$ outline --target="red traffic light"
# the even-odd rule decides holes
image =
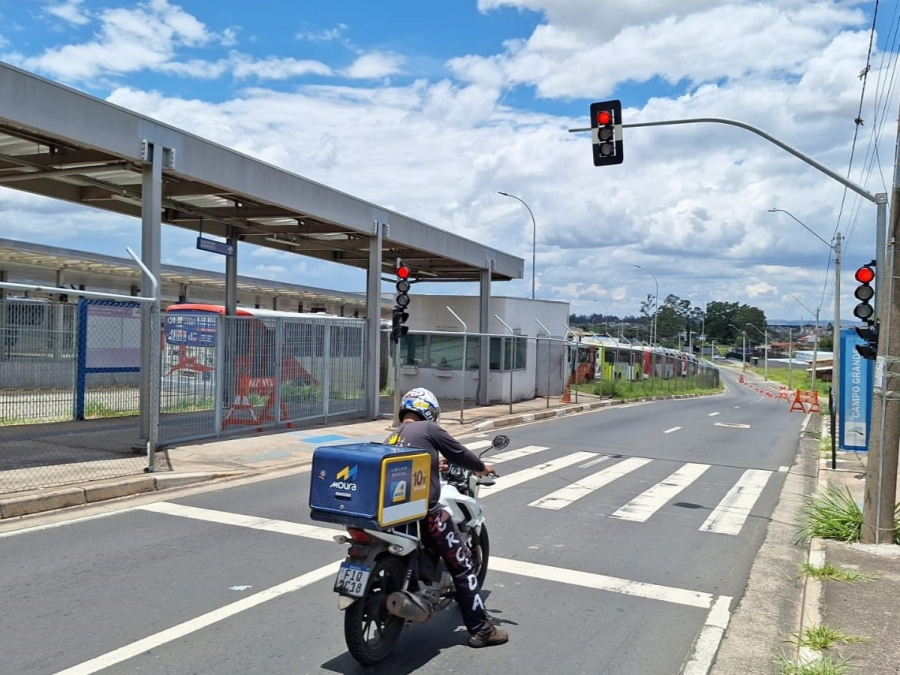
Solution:
[[[604,126],[612,123],[612,116],[610,112],[606,110],[602,110],[597,113],[597,121],[598,125]]]
[[[410,270],[408,266],[404,265],[399,265],[396,271],[396,274],[399,279],[404,280],[408,279],[410,275]]]
[[[856,271],[855,276],[856,281],[865,284],[871,283],[875,278],[875,272],[868,266],[862,266]]]

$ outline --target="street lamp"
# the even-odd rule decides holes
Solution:
[[[767,382],[768,378],[767,374],[768,372],[768,357],[769,345],[768,330],[766,327],[765,333],[752,324],[750,323],[745,324],[751,327],[762,335],[763,335],[765,341],[764,346],[764,378]]]
[[[701,348],[701,357],[703,354],[703,347],[705,347],[706,336],[705,329],[705,317],[707,312],[707,308],[709,303],[707,302],[704,306],[703,310],[701,331],[702,341],[705,344]],[[696,293],[692,292],[687,292],[688,295],[691,295],[697,298],[703,302],[705,302],[703,297]]]
[[[839,410],[840,392],[840,327],[841,323],[840,312],[840,298],[841,288],[840,284],[841,270],[841,242],[842,238],[840,232],[836,232],[834,245],[827,242],[815,232],[790,213],[782,209],[770,208],[768,212],[781,212],[788,215],[832,250],[835,255],[835,287],[832,359],[832,385],[834,409],[831,413],[835,419]],[[815,339],[818,341],[818,334]]]
[[[608,331],[608,317],[609,315],[608,310],[610,305],[618,301],[616,300],[611,300],[611,301],[605,304],[605,310],[604,314],[605,322],[605,329],[607,333]]]
[[[535,280],[536,258],[536,224],[533,213],[525,201],[514,195],[506,193],[498,190],[498,194],[515,199],[522,203],[528,211],[531,216],[533,227],[532,265],[532,299],[535,299]]]
[[[734,328],[742,333],[742,371],[746,371],[746,331],[740,328],[735,325],[730,323],[729,326]]]
[[[650,338],[651,346],[655,343],[655,339],[658,339],[657,332],[658,298],[659,292],[658,285],[658,281],[655,275],[649,270],[637,264],[633,264],[634,267],[641,269],[649,273],[653,277],[656,288],[656,292],[654,298],[654,315],[651,324],[652,328]]]
[[[817,308],[813,313],[805,304],[792,294],[787,293],[796,301],[808,311],[815,316],[814,343],[814,349],[810,383],[812,391],[816,389],[815,381],[816,382],[817,357],[818,345],[818,329],[820,308]]]

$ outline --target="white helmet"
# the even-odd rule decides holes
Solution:
[[[430,390],[420,387],[411,390],[404,395],[401,401],[399,409],[399,416],[401,420],[406,412],[413,412],[423,420],[437,422],[440,415],[440,408],[438,400]]]

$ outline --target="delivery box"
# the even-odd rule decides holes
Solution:
[[[381,529],[421,519],[427,515],[431,466],[431,454],[420,449],[371,443],[352,444],[318,447],[313,454],[309,503],[312,520],[371,529]]]

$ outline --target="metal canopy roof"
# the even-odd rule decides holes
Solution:
[[[236,227],[241,241],[367,269],[369,242],[376,221],[388,224],[383,240],[382,271],[392,272],[397,258],[403,258],[419,278],[479,280],[481,270],[490,268],[492,280],[522,279],[525,261],[356,198],[86,94],[0,63],[0,185],[140,218],[143,166],[142,145],[148,138],[170,150],[171,164],[163,170],[163,222],[194,230],[227,237],[230,225]]]
[[[16,275],[11,281],[53,285],[55,272],[64,271],[64,284],[82,284],[102,290],[112,290],[127,293],[131,286],[140,286],[141,270],[129,259],[0,238],[0,269]],[[366,299],[364,294],[338,291],[242,276],[237,277],[237,291],[243,296],[259,295],[268,298],[292,299],[299,302],[329,304],[366,311]],[[225,274],[165,264],[161,268],[161,281],[164,294],[178,298],[178,289],[182,284],[194,291],[193,297],[204,288],[212,295],[221,295],[217,302],[221,304],[225,291]],[[382,300],[382,311],[391,304]]]

